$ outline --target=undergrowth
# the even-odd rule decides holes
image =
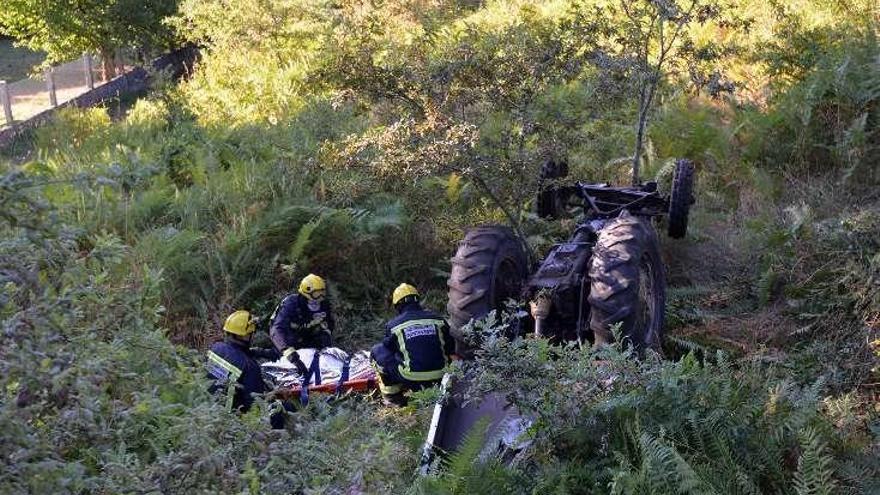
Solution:
[[[512,466],[478,457],[479,433],[430,478],[412,480],[432,401],[420,399],[403,411],[383,411],[369,398],[317,404],[294,415],[287,431],[271,433],[260,410],[239,418],[222,411],[205,390],[200,355],[231,310],[247,308],[264,317],[304,273],[324,274],[339,319],[338,345],[348,349],[364,349],[381,337],[390,291],[403,280],[420,287],[430,308],[443,309],[450,256],[467,226],[515,221],[539,254],[572,231],[572,221],[547,222],[530,214],[537,172],[545,159],[566,159],[576,180],[598,181],[624,178],[634,139],[632,94],[627,82],[605,77],[575,45],[596,34],[582,30],[593,2],[391,2],[368,4],[291,0],[274,2],[183,1],[173,24],[182,36],[204,45],[204,58],[190,81],[157,87],[116,121],[104,109],[62,110],[51,123],[26,136],[31,152],[14,149],[0,176],[0,437],[0,491],[11,493],[680,493],[878,493],[877,385],[880,380],[880,167],[880,72],[876,18],[864,0],[739,2],[734,14],[753,18],[752,31],[740,34],[697,27],[697,39],[741,37],[725,68],[742,79],[733,96],[708,96],[677,73],[662,85],[644,149],[644,171],[667,191],[674,157],[689,156],[697,164],[697,194],[687,238],[662,245],[668,273],[667,358],[635,359],[619,347],[593,352],[495,336],[458,373],[480,392],[502,394],[533,419],[533,447]]]

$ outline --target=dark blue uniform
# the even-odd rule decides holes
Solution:
[[[380,390],[387,395],[397,394],[405,389],[419,389],[436,384],[442,377],[455,349],[455,344],[446,321],[435,313],[424,309],[416,301],[405,305],[397,316],[386,324],[386,335],[382,342],[371,349],[371,358],[380,376]]]
[[[289,348],[297,349],[304,348],[323,348],[332,346],[332,333],[335,329],[335,324],[329,303],[325,300],[321,302],[317,310],[311,310],[308,305],[308,299],[299,294],[295,293],[285,297],[275,310],[271,319],[270,338],[280,353]]]
[[[238,410],[245,412],[250,408],[254,400],[253,395],[266,393],[269,389],[262,376],[260,365],[251,354],[246,344],[230,340],[215,343],[211,348],[208,354],[208,377],[215,380],[209,391],[213,393],[226,389],[226,407],[230,410]]]

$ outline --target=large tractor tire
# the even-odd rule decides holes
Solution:
[[[468,356],[467,346],[462,342],[460,329],[472,320],[482,318],[495,309],[503,308],[505,301],[510,298],[518,298],[524,282],[528,276],[528,260],[522,244],[511,228],[500,226],[484,226],[468,230],[452,259],[452,270],[447,284],[449,289],[447,307],[451,329],[459,347],[458,352]]]
[[[672,187],[671,188],[668,221],[668,235],[673,238],[683,238],[687,230],[690,206],[694,203],[695,199],[693,194],[694,172],[694,164],[689,160],[681,159],[676,162],[673,177]]]
[[[589,302],[591,310],[590,326],[596,346],[613,341],[611,326],[620,324],[621,333],[627,345],[631,345],[641,352],[645,349],[653,349],[660,352],[663,338],[663,325],[665,302],[665,279],[656,232],[648,219],[637,217],[625,211],[619,216],[609,221],[599,233],[591,261],[589,272],[591,283]]]

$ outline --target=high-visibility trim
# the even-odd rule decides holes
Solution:
[[[379,388],[380,392],[384,395],[394,395],[402,392],[402,389],[401,385],[394,385],[386,386],[379,382]]]
[[[292,354],[296,352],[295,348],[292,346],[285,349],[282,354],[282,357],[286,358],[290,356]]]
[[[389,385],[384,383],[382,377],[382,368],[375,360],[371,360],[371,364],[377,372],[376,375],[376,382],[381,393],[387,395],[399,393],[402,391],[402,386],[399,384],[395,384]]]
[[[208,351],[208,367],[211,374],[219,379],[225,378],[226,382],[226,392],[227,396],[225,406],[227,410],[232,411],[236,387],[239,379],[242,375],[243,371],[227,361],[212,351]],[[214,373],[220,370],[225,371],[225,377],[220,373]]]
[[[446,371],[445,368],[437,370],[417,372],[404,369],[401,364],[398,369],[402,377],[410,381],[414,381],[418,382],[423,381],[432,381],[442,378]]]
[[[406,350],[406,338],[403,334],[407,328],[423,325],[433,325],[438,338],[443,341],[440,335],[440,329],[445,321],[434,318],[425,318],[418,320],[410,320],[402,323],[391,329],[391,333],[397,336],[398,347],[400,348],[400,353],[403,354],[403,363],[398,369],[405,370],[409,373],[410,366],[409,351]],[[433,380],[433,378],[425,378],[425,380]],[[403,375],[403,370],[400,374]]]
[[[443,321],[437,328],[437,334],[440,344],[441,352],[444,359],[447,364],[449,363],[449,359],[445,347],[445,341],[443,333],[443,325],[447,322]]]
[[[392,333],[395,334],[398,340],[398,347],[403,358],[403,364],[408,370],[410,363],[410,357],[408,351],[406,347],[405,338],[402,331],[404,327],[400,326],[392,328]]]
[[[391,395],[403,392],[402,385],[398,384],[393,384],[387,385],[382,381],[381,376],[377,375],[378,381],[378,387],[381,393],[385,395]]]

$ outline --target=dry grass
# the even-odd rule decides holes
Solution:
[[[739,354],[753,354],[769,349],[776,351],[780,350],[790,335],[796,331],[797,327],[795,323],[784,314],[784,309],[779,304],[751,313],[746,313],[710,319],[704,323],[686,327],[676,332],[678,336],[688,339],[698,340],[704,343],[727,349]]]
[[[674,240],[661,234],[663,256],[667,269],[667,279],[670,287],[703,286],[711,287],[721,285],[729,289],[735,284],[751,278],[752,270],[751,256],[746,248],[747,240],[743,233],[741,218],[737,215],[720,215],[702,208],[698,203],[692,211],[690,224],[687,236],[681,240]]]

